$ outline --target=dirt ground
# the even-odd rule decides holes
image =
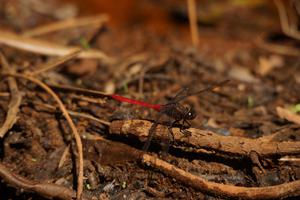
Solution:
[[[195,47],[191,40],[186,1],[149,0],[99,1],[40,1],[2,0],[0,8],[0,147],[0,195],[3,199],[144,199],[298,199],[300,195],[300,48],[300,32],[283,33],[282,28],[287,25],[298,29],[300,17],[300,4],[295,1],[232,1],[197,1],[197,22],[199,33],[199,42]],[[159,125],[154,126],[159,112],[146,107],[117,101],[109,94],[116,94],[157,105],[167,105],[183,87],[191,91],[198,91],[225,80],[230,80],[212,90],[183,98],[180,104],[187,108],[192,108],[197,115],[191,122],[191,128],[176,123],[170,128],[170,117],[165,115],[159,119]],[[150,141],[148,135],[152,128],[154,133],[148,150],[143,151],[144,144]],[[280,20],[278,14],[288,12],[289,23]]]

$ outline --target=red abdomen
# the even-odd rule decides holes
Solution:
[[[160,111],[161,109],[161,105],[157,104],[151,104],[144,102],[132,99],[127,98],[122,96],[116,95],[110,95],[110,97],[118,101],[138,105],[149,108],[153,109],[157,111]]]

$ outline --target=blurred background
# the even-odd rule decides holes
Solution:
[[[86,1],[75,0],[53,1],[45,2],[41,0],[27,0],[29,1],[13,0],[9,1],[1,0],[3,3],[1,7],[2,13],[2,17],[8,18],[15,21],[15,24],[19,26],[33,26],[39,23],[39,19],[35,17],[38,13],[50,18],[66,18],[79,15],[88,15],[98,13],[107,13],[110,17],[110,26],[123,27],[142,25],[145,27],[151,27],[151,30],[163,33],[175,31],[178,29],[184,28],[188,21],[187,4],[186,0],[124,0],[120,1],[116,0],[84,0]],[[256,27],[256,31],[261,31],[265,29],[275,28],[279,24],[277,11],[273,0],[218,0],[214,1],[206,0],[197,0],[197,17],[199,26],[206,28],[217,26],[223,27],[223,29],[235,28],[238,25],[247,30]],[[287,4],[293,1],[281,1]],[[26,20],[25,24],[19,21]],[[233,35],[234,30],[230,31]]]

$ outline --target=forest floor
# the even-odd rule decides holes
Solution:
[[[112,25],[105,15],[91,15],[89,19],[76,18],[70,27],[65,19],[73,14],[77,16],[76,6],[67,7],[53,2],[49,3],[21,5],[15,1],[7,1],[0,9],[0,45],[1,57],[0,90],[0,134],[1,138],[0,189],[1,199],[70,199],[75,197],[77,191],[83,188],[83,199],[284,199],[297,199],[300,195],[300,115],[300,77],[299,42],[282,34],[277,11],[269,3],[245,6],[222,7],[222,15],[199,18],[199,44],[196,48],[190,41],[188,18],[183,5],[175,7],[166,1],[161,1],[161,7],[157,1],[140,1],[138,14],[139,20],[126,16],[127,24],[113,19]],[[164,105],[183,88],[188,88],[195,92],[224,80],[230,81],[213,90],[183,99],[181,104],[192,106],[198,116],[191,122],[190,134],[182,134],[175,125],[171,139],[167,125],[168,117],[162,117],[148,151],[143,151],[149,130],[159,114],[154,110],[130,104],[117,102],[108,95],[96,94],[89,90],[121,95],[142,101]],[[56,11],[61,9],[67,11],[64,17]],[[153,10],[156,6],[161,8],[156,14]],[[58,27],[57,20],[64,24]],[[153,18],[146,18],[149,13]]]

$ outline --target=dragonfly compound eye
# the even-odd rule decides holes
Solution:
[[[196,118],[196,112],[194,110],[190,110],[187,114],[187,120],[192,120]]]

